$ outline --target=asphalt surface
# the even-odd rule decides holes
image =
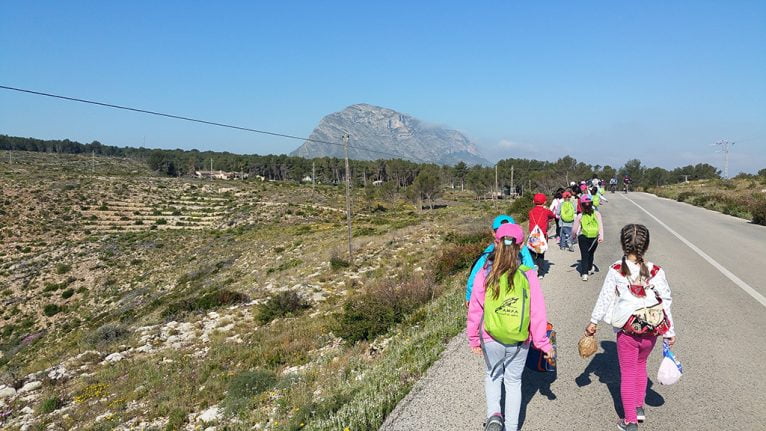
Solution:
[[[521,425],[522,430],[614,430],[621,411],[619,389],[619,373],[613,332],[602,323],[597,336],[600,340],[599,352],[586,360],[577,354],[577,342],[583,332],[609,266],[621,256],[618,237],[620,228],[627,223],[643,223],[650,229],[651,244],[647,259],[660,265],[666,270],[672,291],[677,340],[674,350],[684,367],[684,375],[677,385],[663,386],[653,382],[662,356],[659,343],[649,360],[649,387],[646,401],[647,421],[639,427],[643,430],[766,430],[766,307],[723,273],[727,271],[760,295],[766,295],[766,227],[754,225],[744,220],[642,193],[607,194],[609,201],[602,209],[605,226],[605,242],[599,245],[595,258],[599,271],[586,282],[579,280],[575,266],[579,258],[579,249],[572,253],[553,248],[546,256],[552,266],[543,283],[549,319],[557,329],[559,361],[556,375],[524,371]],[[381,430],[481,430],[485,407],[482,360],[469,351],[465,333],[450,341],[442,357],[389,416]],[[636,205],[640,206],[707,255],[706,260]]]

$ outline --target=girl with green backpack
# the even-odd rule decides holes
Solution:
[[[588,275],[593,273],[593,264],[595,252],[599,243],[603,242],[603,224],[601,214],[593,209],[594,208],[591,196],[587,194],[583,194],[580,198],[580,203],[582,211],[575,219],[572,230],[572,240],[577,239],[581,254],[580,269],[581,280],[588,281]]]
[[[555,351],[547,335],[547,319],[543,293],[535,270],[520,264],[519,253],[525,238],[520,226],[513,224],[502,224],[495,234],[495,257],[491,264],[487,264],[475,277],[469,305],[467,320],[467,331],[469,344],[473,352],[484,357],[485,365],[485,392],[487,404],[487,414],[486,431],[517,431],[521,400],[521,379],[531,341],[538,350],[544,351],[546,360],[553,361]],[[501,395],[505,388],[505,404],[501,407]]]

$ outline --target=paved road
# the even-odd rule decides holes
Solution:
[[[558,329],[559,371],[557,377],[528,372],[523,377],[522,430],[615,430],[619,411],[619,375],[613,333],[606,327],[597,333],[602,345],[598,354],[586,360],[578,357],[576,344],[586,324],[609,265],[621,256],[618,238],[619,229],[628,222],[644,223],[651,231],[651,245],[647,258],[666,268],[673,294],[678,341],[675,350],[685,368],[685,374],[678,384],[667,387],[651,383],[647,398],[647,423],[641,426],[641,430],[766,430],[766,307],[743,289],[752,288],[756,295],[766,295],[766,227],[753,225],[743,220],[642,193],[608,194],[610,201],[603,209],[606,240],[596,252],[596,264],[601,270],[587,282],[580,281],[574,267],[580,253],[548,252],[552,270],[542,283],[550,319]],[[435,430],[480,430],[484,413],[482,359],[471,355],[463,333],[451,341],[443,356],[392,413],[381,429],[386,431]],[[662,355],[658,347],[650,359],[649,376],[653,381]],[[661,222],[707,255],[707,260],[670,232]],[[727,269],[739,283],[724,275]]]

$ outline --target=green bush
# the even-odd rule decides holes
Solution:
[[[261,324],[265,324],[277,318],[296,315],[311,307],[311,304],[294,291],[284,291],[276,294],[271,297],[264,303],[259,306],[258,313],[258,320]]]
[[[55,304],[48,304],[44,306],[43,311],[46,316],[51,317],[57,314],[62,311],[61,307],[59,305]]]
[[[766,225],[766,199],[757,199],[751,206],[750,212],[752,216],[751,220],[753,223],[761,225]]]
[[[62,292],[61,296],[63,299],[67,299],[73,296],[75,292],[74,291],[74,290],[70,288],[68,289],[67,289],[63,292]]]
[[[529,211],[533,208],[533,195],[530,193],[524,193],[524,194],[515,199],[511,204],[507,213],[514,216],[516,223],[522,223],[528,220],[528,215]]]
[[[71,265],[66,264],[62,263],[58,263],[56,266],[56,273],[60,275],[64,274],[70,271],[71,269]]]
[[[330,259],[330,265],[332,270],[335,271],[345,268],[347,268],[351,265],[348,261],[343,259],[336,254],[334,254]]]
[[[470,232],[450,232],[445,236],[444,241],[449,243],[462,245],[475,244],[481,244],[483,245],[488,244],[492,241],[492,237],[489,234],[489,228],[485,230],[477,229]]]
[[[231,305],[248,301],[249,299],[245,294],[224,289],[206,293],[194,298],[188,298],[169,304],[161,314],[163,318],[169,318],[185,313],[205,311],[211,309],[222,306]]]
[[[58,396],[54,396],[44,400],[40,405],[39,410],[40,414],[47,414],[59,409],[64,406],[64,402]]]
[[[459,244],[444,248],[439,255],[434,265],[434,278],[437,282],[441,281],[450,276],[463,271],[469,270],[471,265],[484,249],[486,244],[477,242],[466,244]]]
[[[115,324],[105,324],[86,336],[85,339],[88,344],[95,347],[101,347],[109,345],[126,338],[131,333],[126,326]]]
[[[676,198],[677,202],[684,202],[688,201],[691,197],[695,196],[695,193],[688,191],[682,191],[684,192],[680,192]]]
[[[334,331],[338,336],[351,343],[363,340],[371,340],[380,335],[385,333],[393,326],[401,322],[411,313],[432,299],[440,292],[439,287],[424,277],[410,279],[398,283],[392,280],[384,280],[367,288],[362,292],[348,299],[343,305],[341,312],[335,316],[336,323]]]
[[[229,383],[226,397],[223,403],[227,413],[234,415],[248,411],[251,409],[254,397],[275,386],[278,380],[276,374],[268,370],[256,369],[257,370],[244,372],[237,375],[232,378]]]

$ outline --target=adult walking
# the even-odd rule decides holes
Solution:
[[[583,194],[580,198],[580,204],[582,211],[575,219],[572,231],[572,240],[577,239],[581,254],[580,269],[580,273],[582,281],[588,281],[588,274],[593,274],[593,269],[594,255],[599,243],[603,242],[603,224],[601,214],[594,210],[593,204],[591,196],[587,194]]]

